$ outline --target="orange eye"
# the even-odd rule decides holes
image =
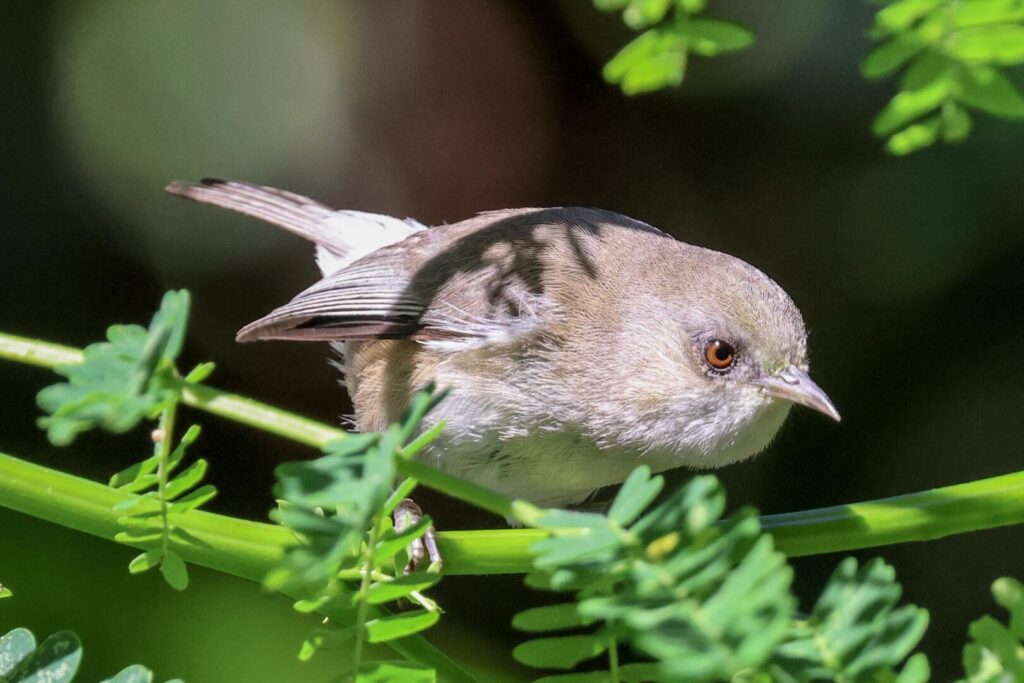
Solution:
[[[720,340],[712,340],[705,346],[705,358],[708,364],[715,370],[724,370],[728,369],[734,364],[736,356],[734,347],[727,342]]]

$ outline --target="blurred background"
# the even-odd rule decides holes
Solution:
[[[589,2],[253,2],[246,0],[151,2],[92,0],[74,3],[8,2],[0,6],[0,206],[0,330],[75,345],[99,340],[110,322],[147,322],[165,289],[186,287],[194,294],[194,311],[185,361],[217,360],[212,383],[331,422],[350,410],[322,344],[234,344],[234,331],[288,299],[318,277],[308,244],[256,221],[170,197],[161,190],[170,180],[218,176],[280,186],[340,207],[413,217],[429,224],[457,221],[481,210],[519,206],[587,205],[616,210],[658,226],[684,240],[732,253],[762,268],[791,292],[809,324],[814,375],[842,411],[838,426],[809,411],[796,411],[770,450],[755,461],[721,470],[732,504],[779,512],[887,496],[1014,471],[1022,467],[1024,364],[1020,360],[1024,327],[1024,127],[981,116],[967,142],[895,159],[868,132],[871,119],[895,91],[892,83],[868,84],[858,73],[874,8],[865,1],[713,2],[711,14],[741,21],[756,30],[757,44],[736,55],[692,61],[682,90],[629,99],[601,80],[601,65],[631,37],[618,16],[598,13]],[[155,574],[128,576],[131,551],[0,509],[0,577],[17,595],[0,606],[0,632],[27,625],[39,636],[70,627],[85,641],[84,681],[99,679],[134,661],[190,681],[326,680],[339,670],[330,653],[302,666],[293,656],[312,623],[254,585],[197,569],[188,592],[176,595]],[[939,681],[955,677],[969,621],[994,609],[987,587],[998,575],[1024,576],[1023,530],[1012,528],[861,553],[894,562],[907,599],[929,608],[933,620],[923,644]],[[449,613],[430,637],[463,660],[492,669],[487,680],[527,678],[508,655],[518,637],[507,624],[514,611],[545,599],[522,588],[520,577],[450,578],[434,592]],[[90,433],[65,450],[51,447],[36,427],[35,392],[54,378],[41,370],[6,363],[0,366],[0,451],[101,480],[149,449],[145,430],[120,438]],[[190,412],[206,429],[192,453],[210,459],[216,511],[266,520],[274,464],[311,455],[307,448]],[[840,557],[795,559],[796,589],[807,609]],[[499,522],[434,496],[428,506],[441,528],[489,527]]]

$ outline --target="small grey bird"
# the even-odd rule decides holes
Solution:
[[[415,221],[353,211],[337,211],[291,192],[236,182],[206,179],[197,184],[171,183],[168,192],[256,217],[314,241],[322,279],[276,310],[241,329],[237,340],[326,340],[335,344],[360,431],[380,430],[399,418],[414,391],[432,381],[451,388],[450,396],[429,416],[427,426],[445,420],[444,434],[419,456],[437,467],[510,496],[550,507],[582,502],[597,488],[622,482],[633,468],[645,462],[656,472],[681,467],[714,468],[751,457],[767,447],[795,402],[839,420],[837,409],[807,374],[806,332],[800,312],[782,288],[756,268],[732,256],[677,241],[654,227],[612,212],[588,208],[517,209],[487,212],[460,222],[429,228]]]

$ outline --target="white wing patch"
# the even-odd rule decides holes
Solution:
[[[344,255],[321,245],[316,246],[316,259],[318,267],[325,276],[335,273],[363,257],[385,246],[399,242],[411,235],[426,229],[426,226],[411,218],[400,219],[389,216],[350,210],[340,210],[332,213],[324,222],[324,226],[340,241],[346,242]]]

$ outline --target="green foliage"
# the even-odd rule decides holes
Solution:
[[[746,48],[754,41],[754,35],[749,29],[733,22],[699,16],[705,8],[706,0],[594,0],[595,6],[602,11],[621,11],[625,22],[631,29],[644,32],[619,51],[605,67],[604,76],[607,81],[618,84],[626,95],[632,95],[680,85],[684,79],[689,53],[709,57]]]
[[[170,586],[178,590],[184,590],[189,582],[185,562],[169,547],[172,536],[188,542],[187,534],[175,524],[176,519],[184,513],[198,508],[213,498],[217,492],[214,486],[207,484],[195,489],[205,475],[207,463],[203,458],[196,461],[175,477],[171,476],[184,459],[186,448],[198,438],[201,428],[194,424],[186,432],[178,444],[172,449],[168,448],[169,434],[162,428],[154,455],[112,476],[109,485],[123,491],[141,494],[117,505],[113,509],[129,513],[118,520],[127,529],[117,535],[116,540],[128,543],[160,543],[156,547],[149,549],[135,557],[129,564],[129,571],[134,574],[159,566],[162,575]],[[171,420],[164,419],[165,428]]]
[[[784,642],[775,650],[769,670],[779,683],[816,680],[898,680],[902,683],[928,680],[928,663],[924,655],[915,655],[898,678],[893,669],[908,656],[923,635],[928,623],[928,611],[913,605],[896,606],[903,590],[896,581],[894,569],[877,558],[858,569],[858,562],[852,557],[844,560],[835,571],[809,616],[795,621]]]
[[[82,655],[82,646],[77,636],[72,631],[60,631],[50,636],[39,646],[30,630],[17,628],[0,637],[0,680],[4,683],[63,683],[74,680]],[[132,665],[101,683],[151,683],[153,673],[141,665]]]
[[[112,325],[107,330],[107,341],[89,345],[84,352],[84,362],[78,365],[56,367],[55,371],[67,378],[67,382],[51,385],[38,393],[38,405],[51,416],[39,419],[40,426],[46,429],[50,441],[56,445],[69,445],[79,433],[99,427],[114,433],[127,432],[146,417],[155,417],[175,393],[168,381],[174,374],[174,361],[180,352],[186,329],[190,298],[186,290],[165,293],[160,309],[154,316],[148,330],[136,325]]]
[[[721,680],[762,665],[785,636],[795,604],[788,590],[792,575],[781,554],[774,551],[771,537],[762,533],[752,510],[741,511],[718,523],[725,504],[724,494],[715,477],[700,476],[647,510],[664,483],[645,466],[636,469],[627,480],[607,515],[564,511],[524,512],[526,522],[549,531],[552,537],[533,545],[535,572],[527,578],[531,585],[575,593],[576,603],[521,613],[514,624],[526,630],[549,631],[594,624],[587,634],[549,637],[529,641],[515,649],[514,655],[520,662],[539,667],[569,669],[622,643],[658,661],[661,680]]]
[[[532,546],[534,571],[526,578],[532,586],[572,594],[573,601],[521,612],[513,622],[518,629],[542,635],[517,647],[513,656],[531,666],[567,670],[606,654],[608,670],[557,674],[539,679],[548,683],[663,680],[672,681],[800,682],[822,680],[915,683],[929,679],[929,663],[923,654],[910,655],[927,626],[927,612],[913,605],[898,606],[901,591],[891,567],[877,559],[860,568],[852,557],[841,563],[808,616],[795,615],[791,571],[750,509],[722,518],[725,496],[715,477],[700,476],[656,503],[664,481],[642,466],[628,477],[607,514],[539,509],[523,501],[497,503],[470,486],[462,494],[487,510],[513,510],[517,519],[550,535]],[[277,469],[279,508],[272,515],[300,539],[265,581],[269,587],[306,596],[294,604],[298,611],[327,613],[331,621],[308,637],[299,654],[306,659],[318,650],[353,643],[350,681],[437,681],[437,670],[413,661],[363,661],[364,643],[390,643],[419,633],[439,621],[440,608],[422,593],[440,580],[439,566],[406,574],[405,549],[428,533],[429,518],[395,528],[390,516],[419,483],[410,477],[391,490],[398,473],[444,428],[441,424],[414,438],[425,415],[444,397],[430,389],[418,394],[401,422],[378,434],[351,435],[327,444],[319,460],[286,464]],[[127,429],[123,416],[160,417],[153,455],[112,476],[110,486],[137,495],[115,507],[124,514],[119,540],[152,547],[131,561],[132,573],[158,566],[170,585],[184,589],[188,579],[185,563],[168,544],[193,540],[174,521],[210,499],[216,490],[200,484],[207,465],[202,459],[177,472],[200,429],[194,425],[175,443],[173,436],[177,407],[187,386],[206,377],[214,366],[204,363],[182,380],[173,366],[184,335],[187,294],[171,292],[149,329],[112,326],[107,343],[94,345],[85,354],[89,372],[61,369],[70,382],[44,390],[53,415],[45,423],[55,443],[66,443],[86,428]],[[1002,578],[992,586],[997,601],[1011,613],[1008,626],[986,616],[973,624],[964,656],[967,683],[1024,679],[1024,585]],[[82,648],[70,631],[56,634],[37,647],[30,632],[18,628],[0,639],[0,681],[72,680]],[[150,671],[136,664],[106,680],[124,683],[153,680]],[[425,468],[410,470],[436,488],[457,488],[458,481]],[[395,614],[380,607],[402,599],[415,607]],[[622,645],[636,661],[619,664]],[[138,413],[133,402],[150,406]]]
[[[908,656],[927,626],[927,612],[914,606],[895,607],[901,593],[892,568],[877,559],[859,570],[852,557],[841,563],[809,617],[794,620],[794,600],[789,590],[792,573],[781,554],[773,550],[771,536],[762,532],[752,510],[742,510],[721,521],[725,495],[715,477],[700,476],[651,507],[662,486],[662,477],[651,477],[648,467],[639,467],[628,479],[606,515],[561,511],[540,511],[521,504],[521,520],[549,531],[552,536],[533,545],[535,572],[527,578],[530,585],[575,593],[575,602],[531,609],[517,615],[512,625],[527,632],[546,633],[585,629],[584,633],[549,636],[525,642],[513,654],[522,663],[541,668],[568,669],[607,652],[611,665],[608,671],[550,677],[549,681],[627,680],[616,665],[620,643],[655,661],[638,674],[642,679],[654,671],[659,681],[773,680],[783,683],[818,680],[898,680],[904,683],[927,680],[929,664],[922,654],[911,659],[899,675],[893,669]]]
[[[415,396],[403,420],[379,434],[355,434],[325,445],[325,456],[313,461],[288,463],[278,467],[276,493],[281,502],[271,517],[293,530],[302,542],[289,549],[280,565],[265,578],[267,588],[302,593],[309,597],[295,604],[301,612],[328,609],[338,627],[317,630],[304,642],[299,658],[306,659],[320,649],[335,648],[352,640],[355,680],[433,681],[434,672],[417,664],[401,662],[361,662],[362,643],[385,643],[418,633],[435,624],[441,615],[437,604],[420,593],[441,579],[438,567],[405,575],[404,551],[427,533],[431,523],[428,516],[398,532],[389,517],[402,499],[412,491],[416,482],[407,479],[393,494],[391,488],[396,477],[398,458],[410,458],[441,431],[436,428],[417,438],[413,438],[424,416],[444,397],[431,387]],[[393,614],[380,610],[370,619],[370,607],[405,599],[417,608]]]
[[[996,602],[1010,613],[1009,625],[1004,624],[989,616],[985,616],[973,622],[969,628],[971,642],[964,647],[963,662],[966,676],[962,683],[1008,683],[1024,680],[1024,584],[1015,579],[1003,577],[993,583],[992,592]]]
[[[171,536],[185,537],[185,532],[174,525],[174,518],[199,507],[217,495],[212,484],[196,488],[206,473],[207,461],[199,459],[175,477],[170,477],[184,459],[185,449],[195,441],[201,430],[196,424],[189,428],[178,444],[172,447],[175,417],[183,386],[202,381],[213,371],[213,363],[200,364],[181,381],[175,365],[186,333],[190,299],[187,290],[167,292],[148,329],[135,325],[115,325],[108,327],[107,341],[86,347],[82,364],[55,368],[69,380],[40,390],[37,403],[52,415],[39,420],[54,445],[67,445],[80,433],[97,427],[117,433],[129,430],[145,418],[160,417],[160,428],[153,432],[154,454],[112,476],[109,486],[139,495],[115,506],[115,510],[129,513],[119,519],[125,530],[117,535],[117,541],[135,544],[158,544],[132,559],[128,570],[134,574],[158,566],[169,586],[183,591],[189,582],[185,562],[168,546]]]
[[[949,143],[962,141],[972,128],[970,109],[1009,119],[1024,119],[1024,97],[1000,67],[1024,64],[1024,0],[887,0],[876,16],[870,35],[879,43],[862,63],[862,71],[866,77],[876,79],[888,76],[906,66],[900,81],[900,91],[875,119],[872,130],[878,137],[888,137],[887,150],[898,155],[904,155],[941,141]]]
[[[11,590],[0,583],[0,599],[10,598],[14,595]]]

